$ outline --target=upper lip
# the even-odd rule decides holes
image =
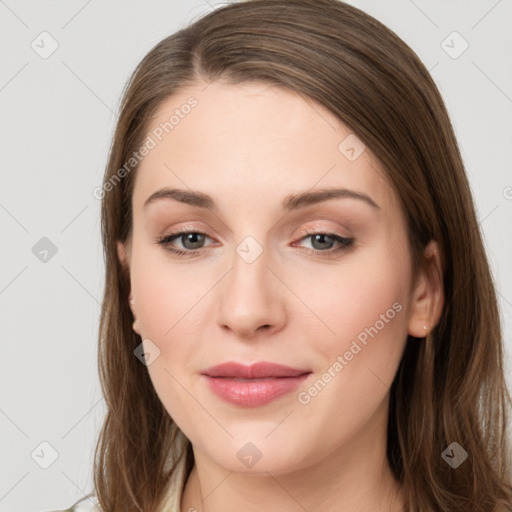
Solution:
[[[294,368],[279,364],[268,362],[258,362],[249,366],[235,362],[227,362],[208,368],[201,373],[211,377],[230,377],[250,379],[274,377],[294,377],[308,373],[311,370]]]

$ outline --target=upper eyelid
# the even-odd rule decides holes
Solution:
[[[299,230],[305,234],[301,236],[314,233],[332,233],[344,238],[350,238],[352,235],[352,230],[343,224],[341,227],[342,229],[348,231],[346,235],[339,233],[340,228],[332,228],[330,227],[313,225],[313,226],[302,229]],[[168,236],[179,234],[188,233],[192,232],[195,233],[200,233],[212,238],[205,230],[199,227],[191,225],[185,225],[178,228],[167,235]],[[314,223],[319,222],[332,222],[338,224],[340,224],[333,221],[329,221],[329,219],[318,219],[315,221],[309,221]]]

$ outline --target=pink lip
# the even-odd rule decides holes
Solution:
[[[296,389],[311,372],[310,370],[293,368],[277,364],[265,362],[256,363],[250,366],[246,366],[233,362],[228,362],[206,369],[202,374],[212,392],[221,398],[233,404],[241,406],[252,407],[263,405],[279,397]]]
[[[295,377],[311,371],[308,369],[298,369],[274,363],[266,362],[259,362],[248,366],[235,362],[227,362],[211,367],[203,371],[202,374],[212,377],[226,377],[250,379],[255,379],[273,377]]]

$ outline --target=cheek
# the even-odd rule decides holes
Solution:
[[[332,267],[323,269],[307,279],[302,278],[298,294],[305,297],[308,306],[315,316],[308,315],[303,322],[315,322],[323,329],[323,335],[315,340],[315,350],[322,353],[324,364],[328,367],[334,363],[339,355],[344,356],[350,368],[351,379],[367,379],[369,370],[373,370],[386,384],[391,384],[407,338],[407,308],[409,279],[407,253],[394,251],[389,245],[381,244],[373,251],[349,256],[334,272]]]
[[[132,259],[132,289],[137,301],[137,314],[143,340],[152,340],[143,342],[158,351],[158,355],[148,367],[148,372],[154,388],[162,403],[168,412],[179,425],[186,425],[190,417],[202,417],[203,412],[188,392],[192,392],[188,378],[189,362],[197,351],[196,340],[201,339],[199,328],[202,301],[211,287],[207,278],[201,279],[196,272],[193,276],[189,270],[182,271],[177,265],[170,265],[165,258],[154,254],[158,251],[142,251]],[[192,266],[183,265],[191,270]]]
[[[190,374],[196,370],[198,354],[206,361],[215,359],[215,348],[210,344],[202,345],[201,340],[207,339],[205,329],[212,325],[212,290],[218,279],[218,272],[199,265],[178,265],[174,262],[170,262],[163,250],[156,250],[142,247],[133,253],[132,266],[132,289],[137,302],[137,313],[142,338],[150,340],[157,346],[159,357],[147,368],[156,390],[167,409],[175,411],[181,408],[178,404],[189,407],[190,397],[180,385],[190,388]]]
[[[397,301],[403,303],[407,297],[409,277],[407,255],[396,252],[385,246],[359,254],[351,254],[336,267],[330,266],[320,267],[313,272],[303,273],[296,282],[306,303],[310,306],[313,313],[317,313],[320,318],[340,336],[355,335],[354,329],[363,329],[371,325]]]
[[[158,339],[164,342],[173,338],[175,331],[180,329],[182,323],[193,324],[193,316],[200,310],[195,307],[206,294],[211,287],[211,281],[201,267],[185,264],[179,265],[172,261],[163,248],[147,246],[141,243],[134,251],[132,261],[132,272],[131,279],[133,292],[137,302],[137,313],[141,328],[141,332],[145,337]]]
[[[308,304],[330,329],[324,329],[324,335],[310,341],[312,347],[323,363],[312,381],[304,388],[299,400],[304,409],[303,413],[313,425],[313,429],[323,430],[322,439],[329,438],[335,444],[345,443],[369,422],[378,425],[377,414],[383,414],[386,397],[397,371],[407,337],[407,290],[408,280],[406,255],[391,255],[388,249],[384,249],[369,259],[360,258],[353,266],[348,263],[340,267],[338,272],[332,272],[323,279],[317,275],[316,283],[326,283],[308,295]],[[318,449],[320,454],[323,448],[320,442]]]

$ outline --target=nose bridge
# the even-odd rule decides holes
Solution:
[[[247,237],[236,247],[232,260],[232,269],[226,277],[222,286],[218,321],[220,325],[229,328],[240,336],[251,337],[258,328],[264,326],[268,329],[276,329],[282,322],[284,318],[284,308],[278,282],[273,274],[267,267],[271,265],[271,253],[252,237]]]
[[[243,290],[247,288],[246,293],[250,293],[265,294],[267,288],[270,273],[267,268],[269,263],[270,255],[268,250],[264,249],[262,245],[257,242],[251,237],[246,238],[236,248],[232,263],[233,268],[230,278],[234,286]]]

